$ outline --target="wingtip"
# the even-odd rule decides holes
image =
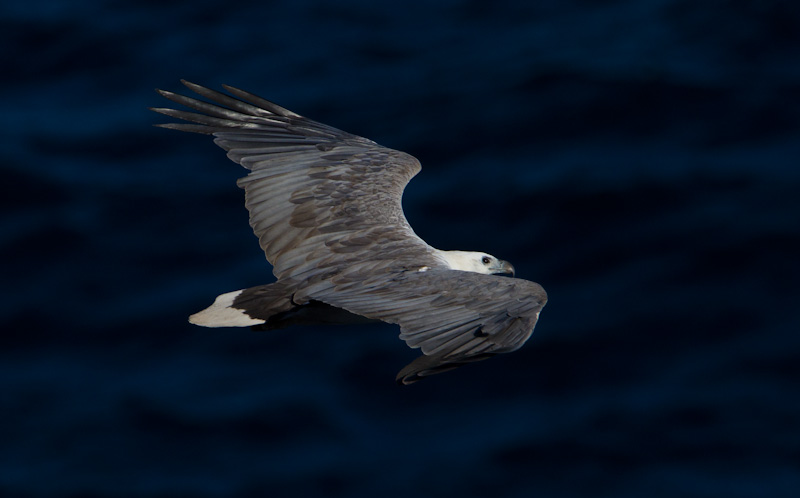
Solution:
[[[168,112],[171,109],[159,107],[147,107],[148,110],[156,113],[169,116]],[[175,123],[157,123],[152,126],[169,129],[174,128],[174,127]]]
[[[205,88],[198,84],[192,82],[185,79],[180,79],[180,83],[183,84],[183,85],[196,93],[199,93],[198,90],[204,90]]]
[[[243,91],[239,89],[230,85],[224,84],[222,84],[223,89],[224,89],[229,92],[234,93],[238,91],[240,92]]]
[[[397,385],[402,387],[403,386],[407,386],[417,382],[423,378],[417,375],[406,375],[402,376],[398,374],[395,380]]]
[[[154,112],[170,117],[181,119],[185,119],[184,114],[185,116],[186,112],[170,108],[158,107],[150,107],[149,109]]]
[[[199,88],[202,89],[203,87],[199,85],[184,79],[179,79],[180,83],[190,89],[194,91]],[[157,88],[154,90],[160,95],[164,97],[169,98],[173,96],[181,96],[174,92]]]
[[[496,353],[481,353],[470,356],[455,358],[449,358],[445,356],[428,355],[424,354],[420,355],[402,369],[396,376],[396,381],[398,385],[409,385],[417,382],[429,376],[449,371],[460,367],[470,363],[486,359],[494,355]]]

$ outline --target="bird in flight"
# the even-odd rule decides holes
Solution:
[[[484,252],[438,250],[416,236],[404,215],[400,201],[406,184],[422,169],[418,160],[410,155],[304,117],[250,93],[224,84],[225,94],[182,80],[183,84],[205,100],[157,89],[160,95],[193,111],[159,108],[151,110],[185,122],[155,125],[165,128],[214,136],[214,142],[227,152],[227,157],[250,171],[236,183],[244,189],[250,224],[278,281],[274,283],[223,293],[207,308],[189,317],[191,323],[207,327],[250,327],[262,331],[298,324],[348,323],[381,321],[400,325],[400,337],[410,348],[419,348],[423,353],[398,373],[396,382],[405,384],[488,357],[520,348],[532,333],[547,297],[539,283],[495,275],[515,273],[512,265]]]

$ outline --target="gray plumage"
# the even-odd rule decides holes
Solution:
[[[228,157],[250,171],[236,183],[243,188],[252,227],[277,279],[276,283],[221,295],[210,308],[193,316],[192,322],[207,326],[252,326],[266,330],[296,323],[352,322],[359,319],[379,320],[400,325],[402,338],[411,348],[420,348],[423,355],[399,372],[398,383],[412,383],[419,378],[520,347],[530,336],[547,297],[542,287],[533,282],[488,274],[513,272],[511,265],[486,254],[440,251],[428,245],[413,232],[402,211],[401,200],[404,187],[421,169],[419,162],[410,155],[381,146],[369,140],[305,118],[257,96],[225,85],[232,97],[183,80],[187,87],[210,102],[160,90],[161,95],[196,112],[154,107],[154,111],[189,122],[156,125],[166,128],[213,135],[215,143],[227,151]],[[462,271],[462,260],[480,268]],[[474,254],[484,262],[472,261]]]

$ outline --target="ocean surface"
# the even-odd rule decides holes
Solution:
[[[0,496],[13,498],[256,497],[796,497],[800,490],[800,2],[647,0],[495,2],[253,1],[28,1],[0,6],[0,105]],[[434,247],[485,251],[514,263],[519,277],[541,283],[550,296],[533,336],[522,349],[405,387],[395,385],[394,374],[418,354],[405,346],[395,325],[308,327],[269,332],[194,327],[185,320],[221,293],[273,281],[271,269],[251,232],[237,178],[245,173],[206,137],[154,128],[166,119],[147,109],[168,104],[153,89],[182,91],[181,78],[216,88],[223,83],[249,90],[303,115],[415,155],[424,166],[403,195],[406,214],[417,233]]]

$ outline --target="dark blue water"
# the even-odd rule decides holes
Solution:
[[[2,296],[0,320],[0,497],[498,496],[503,497],[790,497],[800,491],[800,193],[800,3],[784,1],[429,2],[123,2],[34,0],[1,6],[0,236]],[[551,298],[531,339],[521,350],[404,388],[395,387],[394,374],[414,357],[393,326],[310,328],[265,333],[195,328],[185,321],[220,293],[272,281],[271,270],[252,235],[236,178],[244,174],[208,138],[150,127],[162,119],[145,108],[166,104],[152,89],[180,90],[179,77],[214,87],[226,82],[262,95],[304,115],[416,155],[424,165],[403,199],[416,233],[438,248],[483,250],[514,262],[518,276],[542,283]]]

